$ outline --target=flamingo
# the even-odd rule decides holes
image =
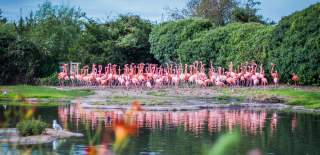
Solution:
[[[227,85],[232,87],[235,86],[256,86],[260,85],[265,86],[269,83],[262,64],[259,69],[257,62],[256,64],[255,61],[242,63],[235,68],[233,62],[230,62],[228,69],[221,67],[214,68],[211,61],[208,69],[208,73],[207,75],[205,64],[201,61],[196,61],[191,64],[176,64],[178,65],[168,64],[165,66],[159,66],[156,64],[146,64],[142,63],[138,64],[133,63],[124,65],[123,69],[118,65],[109,63],[104,68],[104,73],[103,70],[103,65],[93,64],[92,65],[91,71],[88,65],[83,66],[79,74],[78,69],[69,73],[67,69],[68,64],[63,64],[63,69],[57,76],[60,86],[64,86],[66,84],[70,84],[73,86],[85,86],[104,87],[108,86],[113,87],[119,86],[120,87],[125,86],[128,90],[131,86],[142,89],[143,87],[152,88],[159,88],[163,86],[170,87],[174,87],[178,88],[181,83],[187,86],[193,85],[201,87],[206,87],[211,85],[215,85],[220,87]],[[280,77],[278,72],[275,68],[275,64],[271,64],[272,66],[270,72],[273,82],[277,87]],[[292,73],[292,80],[297,84],[299,77],[294,73]]]
[[[299,82],[299,77],[294,73],[292,73],[292,79],[291,77],[292,81],[294,81],[296,87],[298,80]]]
[[[271,63],[272,67],[270,73],[273,79],[273,81],[276,87],[277,86],[278,86],[279,79],[279,75],[277,71],[274,71],[275,65],[276,64]]]

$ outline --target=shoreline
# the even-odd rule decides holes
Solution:
[[[144,110],[157,111],[174,111],[195,110],[215,108],[251,108],[255,109],[259,108],[281,110],[289,110],[299,112],[303,112],[320,113],[320,109],[312,108],[307,108],[301,105],[292,105],[288,104],[289,97],[279,96],[267,94],[259,94],[252,96],[240,95],[237,93],[223,93],[219,88],[215,89],[209,88],[179,88],[178,91],[166,88],[157,90],[126,90],[119,88],[114,88],[112,89],[93,89],[95,93],[92,95],[79,98],[71,101],[71,103],[77,103],[84,108],[89,109],[108,110],[117,109],[121,109],[125,110],[130,108],[133,100],[139,100]],[[262,89],[262,91],[274,88],[250,88],[250,91],[260,90]],[[248,90],[248,88],[234,88],[234,91],[245,89]],[[222,88],[229,90],[227,91],[233,90],[230,88]],[[313,88],[317,91],[320,88]]]
[[[227,107],[231,108],[238,107],[247,107],[275,109],[289,109],[295,111],[313,112],[320,113],[320,87],[314,86],[303,86],[295,87],[283,85],[275,88],[274,86],[260,87],[215,87],[201,88],[197,87],[173,89],[173,88],[148,89],[144,88],[130,89],[120,88],[122,87],[109,88],[95,87],[97,88],[79,87],[66,87],[40,86],[43,88],[48,89],[53,89],[61,92],[80,91],[85,91],[92,92],[86,95],[70,97],[59,97],[61,98],[46,96],[41,97],[5,98],[0,98],[0,101],[5,102],[13,102],[7,105],[29,105],[34,106],[49,105],[55,103],[54,105],[78,103],[85,108],[90,109],[129,109],[132,101],[136,100],[140,101],[142,106],[147,110],[160,110],[164,111],[208,109],[213,108],[223,108]],[[21,100],[23,104],[19,103]],[[309,106],[311,102],[313,105]]]

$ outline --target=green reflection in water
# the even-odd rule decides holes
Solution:
[[[320,154],[320,116],[316,114],[294,113],[288,112],[266,111],[260,111],[245,109],[221,109],[183,112],[152,112],[144,111],[138,114],[135,120],[138,128],[136,133],[129,137],[128,143],[124,149],[119,152],[114,152],[112,148],[115,141],[115,137],[112,122],[122,118],[125,112],[118,110],[109,111],[99,110],[89,110],[80,108],[75,105],[67,105],[56,107],[34,107],[33,117],[40,117],[51,125],[53,119],[58,119],[59,123],[71,131],[84,133],[86,137],[67,139],[53,143],[31,146],[9,146],[5,144],[1,144],[0,151],[5,150],[31,152],[34,154],[41,154],[44,152],[64,154],[87,154],[91,153],[118,154],[135,154],[148,153],[177,155],[180,154],[207,154],[221,136],[231,131],[235,131],[239,130],[240,139],[236,146],[232,149],[230,154],[239,155],[247,155],[250,150],[254,149],[258,149],[265,154],[290,155],[315,155]],[[30,107],[26,107],[8,106],[5,108],[1,105],[0,112],[0,121],[1,127],[14,127],[17,121],[23,118]]]

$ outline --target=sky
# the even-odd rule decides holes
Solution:
[[[185,7],[188,0],[50,0],[53,4],[66,5],[72,7],[79,7],[86,13],[88,17],[91,17],[95,19],[106,20],[110,17],[115,16],[119,14],[125,14],[130,13],[135,15],[139,15],[143,18],[155,22],[160,22],[166,20],[166,13],[165,8],[176,8],[180,9]],[[320,0],[260,0],[261,3],[259,13],[261,16],[262,14],[264,18],[268,18],[276,22],[278,22],[281,18],[281,17],[289,15],[294,12],[301,10],[315,3],[320,2]],[[3,15],[10,20],[15,20],[19,19],[20,15],[25,16],[32,10],[36,10],[39,5],[46,0],[0,0],[0,8],[3,12]]]

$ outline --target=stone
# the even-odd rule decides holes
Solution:
[[[0,132],[0,143],[12,143],[22,145],[26,145],[39,144],[48,143],[53,141],[57,139],[75,137],[81,137],[84,135],[80,133],[75,133],[68,131],[64,130],[58,131],[53,129],[47,128],[45,132],[44,133],[40,135],[28,136],[22,137],[18,135],[18,131],[14,128],[7,128],[5,129],[1,129]]]

